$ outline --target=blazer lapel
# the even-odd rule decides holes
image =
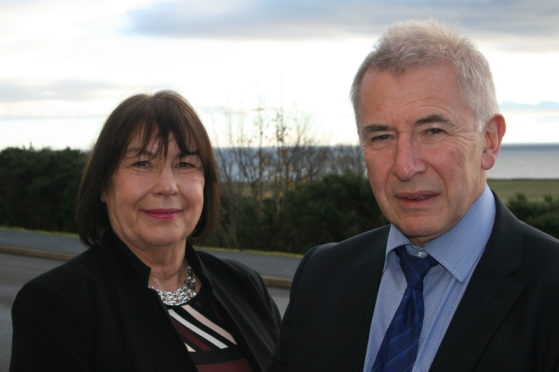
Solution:
[[[518,221],[501,203],[495,195],[497,211],[494,228],[484,253],[474,272],[463,298],[452,320],[436,355],[430,371],[475,371],[475,366],[497,328],[522,292],[525,287],[510,279],[511,274],[521,267],[521,234],[518,228]]]
[[[383,228],[384,235],[378,235],[366,240],[367,246],[362,249],[367,253],[355,256],[354,264],[349,267],[344,268],[344,288],[336,313],[336,332],[333,352],[336,356],[336,366],[331,370],[344,371],[359,371],[363,369],[364,362],[368,343],[369,331],[384,264],[387,233]]]
[[[204,264],[192,248],[190,248],[192,252],[189,257],[192,261],[196,260],[199,269],[205,279],[204,283],[212,293],[217,301],[226,311],[234,325],[235,329],[227,330],[235,334],[236,330],[241,338],[236,340],[240,344],[244,342],[252,354],[253,360],[258,366],[260,370],[265,370],[267,366],[263,365],[263,355],[268,355],[273,348],[274,340],[265,337],[261,332],[262,328],[258,328],[261,323],[256,324],[257,318],[253,316],[254,310],[246,302],[240,301],[234,295],[240,292],[237,290],[228,291],[227,287],[224,283],[222,279],[216,277],[212,271],[205,268]],[[268,362],[267,357],[264,361]],[[247,355],[248,359],[251,356]]]

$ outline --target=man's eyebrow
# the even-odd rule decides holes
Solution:
[[[438,114],[433,114],[416,120],[414,124],[419,125],[433,123],[439,123],[452,124],[452,122],[448,119],[442,115]],[[366,132],[371,132],[388,131],[394,128],[390,125],[386,124],[378,124],[372,123],[364,126],[363,129]]]
[[[436,123],[443,123],[450,124],[451,122],[450,120],[439,114],[433,114],[415,121],[415,124],[419,125],[423,124]]]
[[[370,132],[387,131],[391,129],[391,126],[384,124],[369,124],[365,126],[364,126],[363,130],[366,132]]]

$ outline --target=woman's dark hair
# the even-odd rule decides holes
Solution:
[[[106,205],[101,201],[101,197],[108,187],[111,178],[118,166],[131,140],[135,135],[140,134],[143,151],[153,139],[158,142],[158,152],[167,155],[170,136],[174,138],[181,152],[187,154],[194,146],[198,153],[202,163],[205,180],[204,189],[204,203],[200,219],[190,237],[200,242],[215,228],[219,206],[219,188],[215,156],[207,132],[194,110],[186,100],[176,92],[162,91],[153,95],[137,94],[123,101],[110,115],[104,125],[85,166],[78,194],[76,215],[79,234],[81,241],[90,247],[97,247],[101,244],[104,234],[110,226]]]

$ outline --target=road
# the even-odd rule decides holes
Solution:
[[[62,261],[40,258],[30,257],[0,253],[0,372],[8,371],[11,346],[11,337],[12,333],[10,309],[14,298],[18,290],[27,281],[41,273],[61,264]],[[270,287],[270,292],[282,314],[284,312],[288,302],[289,290],[280,288],[274,288]]]
[[[63,259],[76,255],[86,250],[85,246],[81,243],[76,235],[65,235],[0,228],[0,252],[29,255],[37,257]],[[218,257],[228,259],[233,259],[246,265],[257,271],[269,285],[285,288],[289,288],[293,276],[300,261],[299,257],[274,254],[260,254],[242,251],[230,251],[207,248],[206,250]]]

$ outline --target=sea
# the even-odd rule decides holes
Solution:
[[[550,144],[503,144],[495,165],[488,173],[489,178],[494,179],[559,179],[559,143],[554,143]],[[229,148],[222,148],[220,149],[227,159],[232,159]],[[233,161],[231,172],[236,173],[235,161]],[[356,146],[353,150],[360,152]]]
[[[498,179],[559,179],[559,143],[553,144],[506,144],[501,146],[501,150],[494,167],[488,172],[489,178]]]

